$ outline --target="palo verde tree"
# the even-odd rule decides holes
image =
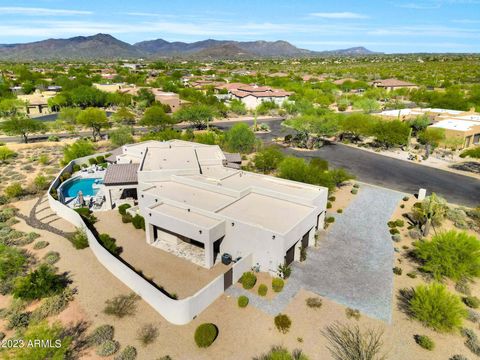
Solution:
[[[141,120],[140,121],[140,125],[146,126],[153,129],[155,131],[164,131],[167,127],[171,127],[176,122],[174,118],[166,114],[164,110],[161,106],[155,105],[148,108],[145,112]]]
[[[39,133],[46,130],[45,124],[40,121],[32,119],[27,116],[23,114],[17,114],[12,116],[6,120],[0,123],[0,130],[8,135],[15,136],[21,136],[24,142],[28,144],[29,136],[32,134]]]
[[[207,129],[209,124],[212,121],[215,115],[215,110],[210,106],[202,104],[197,104],[193,105],[184,107],[175,113],[174,117],[177,121],[182,122],[189,122],[194,126],[198,128],[204,128],[206,125]]]
[[[77,118],[77,123],[86,127],[91,128],[92,132],[92,137],[94,142],[96,141],[97,137],[101,135],[101,130],[110,127],[107,117],[104,111],[100,109],[91,107],[81,111]]]

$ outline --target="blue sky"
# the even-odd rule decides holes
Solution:
[[[64,38],[80,35],[92,35],[100,32],[109,34],[130,43],[148,39],[162,38],[171,41],[195,41],[209,38],[239,40],[286,40],[299,47],[315,50],[324,50],[363,46],[375,51],[392,52],[480,52],[480,0],[394,0],[380,1],[358,0],[314,1],[288,0],[235,0],[186,1],[140,0],[84,0],[80,1],[50,0],[0,0],[0,43],[28,42],[48,38]]]

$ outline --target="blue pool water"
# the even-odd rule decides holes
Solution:
[[[85,178],[83,179],[76,179],[69,182],[65,184],[62,188],[62,192],[65,198],[70,197],[76,197],[81,190],[84,196],[93,196],[97,194],[97,189],[94,189],[93,186],[94,183],[101,183],[104,181],[100,178]]]

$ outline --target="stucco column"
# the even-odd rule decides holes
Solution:
[[[214,263],[214,259],[213,242],[211,241],[207,241],[209,242],[206,242],[204,247],[205,251],[205,265],[208,269],[209,268],[213,267]]]
[[[310,247],[316,246],[315,245],[315,236],[316,230],[314,226],[309,232],[308,238],[309,236],[308,245]]]
[[[294,246],[294,261],[300,261],[301,255],[301,251],[302,243],[300,239]]]
[[[113,207],[111,196],[111,192],[110,188],[106,187],[104,188],[106,189],[105,194],[106,202],[108,206],[108,209],[112,209]]]
[[[153,225],[148,222],[147,218],[145,218],[146,239],[147,244],[153,244],[154,240],[155,242],[154,236],[154,232]]]
[[[325,225],[325,217],[326,211],[324,211],[318,216],[318,220],[317,227],[320,231],[320,229],[324,229]]]

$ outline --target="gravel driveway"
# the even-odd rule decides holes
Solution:
[[[304,263],[295,263],[291,278],[297,281],[305,288],[349,307],[357,309],[371,317],[390,322],[391,318],[391,310],[393,279],[392,269],[394,258],[394,252],[391,237],[388,231],[387,224],[397,204],[402,197],[401,193],[386,189],[363,184],[360,188],[358,194],[351,202],[343,214],[335,214],[336,221],[328,232],[320,241],[320,245],[317,249],[309,248],[307,259]]]

